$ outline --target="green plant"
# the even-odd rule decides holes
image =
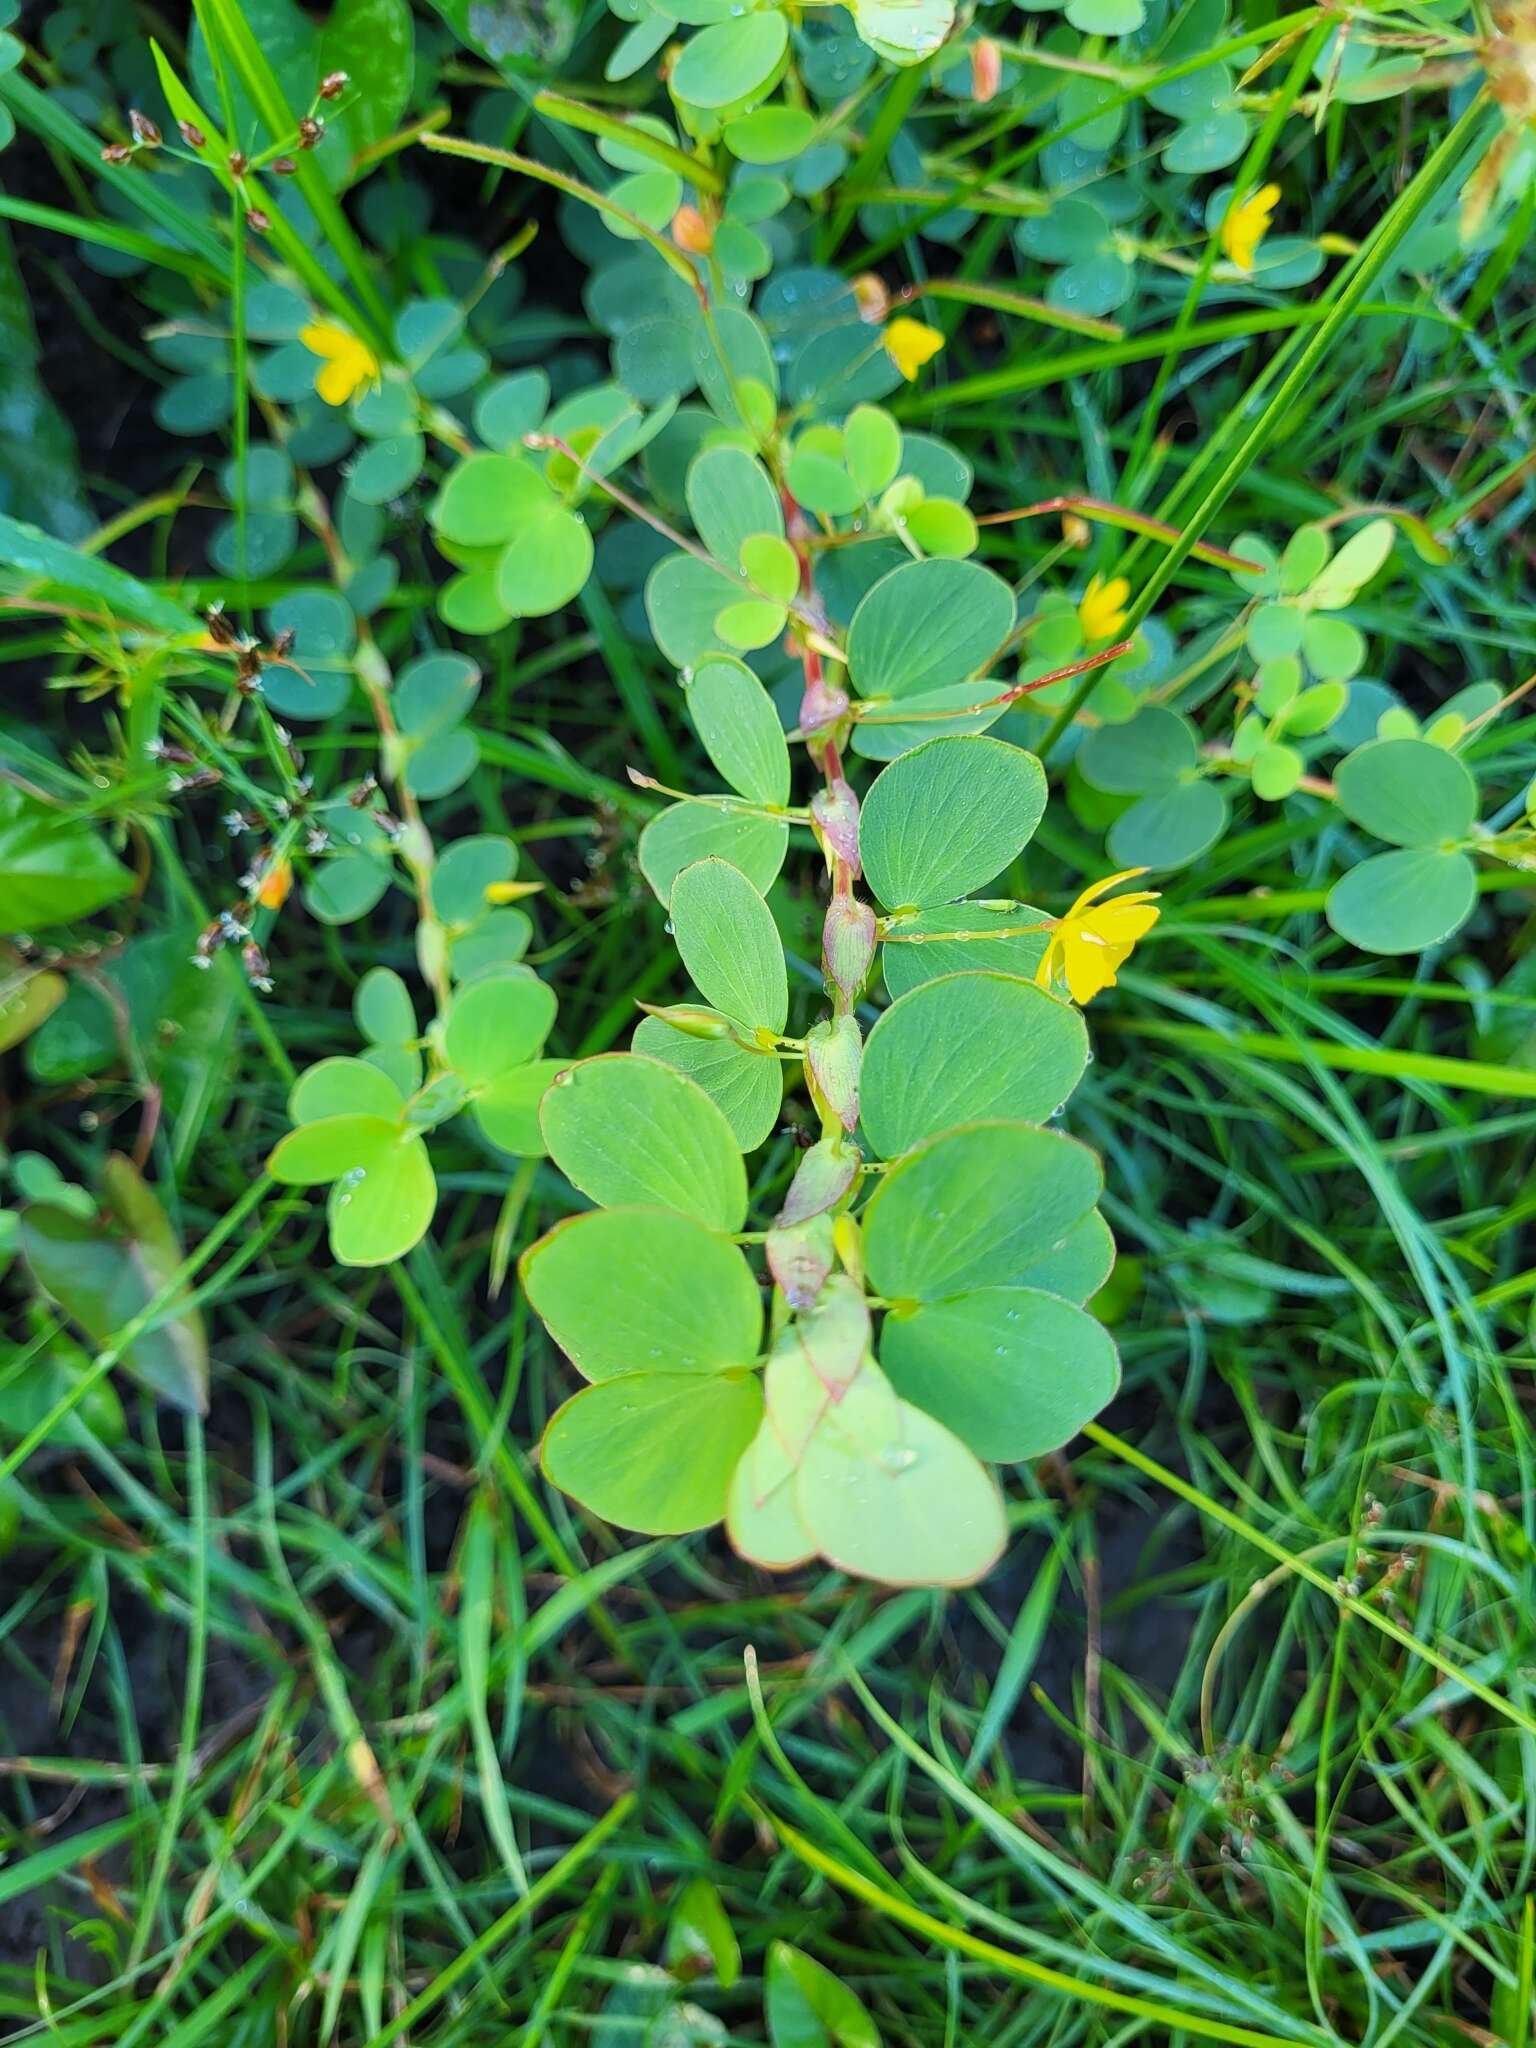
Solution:
[[[488,2048],[494,2041],[1084,2044],[1144,2036],[1415,2048],[1528,2035],[1529,1435],[1530,805],[1527,352],[1531,156],[1518,10],[1239,15],[1207,0],[1015,11],[604,10],[200,0],[192,32],[119,4],[35,10],[0,46],[6,169],[0,474],[0,925],[0,1527],[18,1590],[0,1604],[0,1930],[4,2021],[23,2037]]]

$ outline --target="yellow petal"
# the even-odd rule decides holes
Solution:
[[[1130,585],[1125,577],[1115,577],[1107,581],[1099,575],[1093,575],[1078,606],[1079,622],[1085,638],[1090,641],[1111,638],[1123,627],[1127,616],[1126,603],[1130,594]]]
[[[907,316],[899,316],[886,326],[883,336],[884,347],[907,381],[915,379],[921,367],[939,353],[946,340],[940,331]]]
[[[1091,937],[1078,932],[1067,935],[1063,947],[1065,976],[1071,996],[1080,1006],[1088,1003],[1099,993],[1115,984],[1117,962],[1107,948],[1094,943]]]
[[[1067,914],[1068,919],[1076,919],[1088,907],[1123,882],[1137,877],[1149,871],[1144,867],[1135,867],[1111,875],[1091,885],[1080,893]],[[1139,892],[1139,896],[1146,896],[1155,892]]]
[[[1270,227],[1275,208],[1281,196],[1280,187],[1270,182],[1252,193],[1237,206],[1229,207],[1219,231],[1219,242],[1223,252],[1238,270],[1252,272],[1256,251]]]
[[[299,338],[305,347],[325,361],[315,380],[316,391],[326,403],[338,407],[345,404],[360,390],[378,381],[379,363],[365,343],[337,323],[319,320],[301,329]]]
[[[483,898],[489,905],[504,905],[514,903],[540,892],[545,885],[538,881],[500,881],[486,885]]]
[[[307,350],[324,358],[335,358],[345,351],[352,339],[346,330],[334,322],[316,321],[307,324],[300,329],[298,338]]]
[[[1160,917],[1160,910],[1154,905],[1115,902],[1103,905],[1093,911],[1085,923],[1098,938],[1111,947],[1123,947],[1126,952],[1152,929]]]
[[[356,387],[352,366],[343,360],[334,360],[324,364],[317,373],[315,380],[316,392],[326,404],[336,407],[346,405]]]

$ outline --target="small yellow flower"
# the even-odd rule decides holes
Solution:
[[[1251,273],[1257,249],[1269,230],[1281,193],[1279,184],[1268,183],[1248,195],[1240,204],[1229,207],[1220,227],[1219,241],[1222,251],[1239,271]]]
[[[1146,872],[1146,868],[1133,868],[1109,877],[1085,889],[1055,926],[1036,974],[1037,983],[1048,990],[1059,968],[1073,999],[1082,1006],[1116,983],[1117,974],[1138,941],[1149,932],[1158,919],[1157,892],[1133,892],[1107,902],[1098,901],[1107,891]]]
[[[1104,578],[1096,573],[1090,580],[1078,607],[1078,618],[1085,640],[1089,642],[1111,638],[1120,632],[1128,615],[1126,607],[1130,592],[1129,581],[1123,577]]]
[[[299,339],[310,352],[324,360],[315,377],[315,390],[327,404],[339,407],[346,404],[362,390],[378,383],[380,366],[372,351],[357,337],[337,323],[321,319],[300,329]]]
[[[883,336],[885,349],[906,380],[914,380],[922,366],[938,354],[945,345],[945,338],[940,331],[908,316],[899,316],[886,326]]]
[[[484,899],[488,905],[495,906],[513,904],[542,891],[544,884],[538,881],[499,881],[485,885]]]

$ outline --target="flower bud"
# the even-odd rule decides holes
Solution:
[[[971,49],[971,77],[972,97],[977,103],[985,104],[995,97],[1001,82],[1001,52],[996,42],[989,37],[980,37]]]
[[[292,157],[283,156],[273,160],[270,166],[271,171],[275,176],[290,177],[296,174],[298,167],[296,162]]]
[[[307,115],[299,119],[297,147],[301,150],[311,150],[323,139],[325,132],[325,122],[315,117]]]
[[[318,88],[318,97],[324,100],[331,101],[337,100],[349,83],[349,76],[345,71],[338,70],[328,73],[321,81]]]
[[[227,167],[231,176],[237,179],[242,178],[248,168],[248,158],[245,153],[239,150],[232,150],[229,155],[227,161]]]
[[[647,1014],[657,1018],[688,1036],[703,1040],[721,1040],[735,1036],[729,1020],[717,1012],[701,1006],[688,1005],[655,1006],[641,1002],[637,1005]]]
[[[873,962],[876,940],[875,914],[871,906],[848,895],[835,896],[828,907],[823,930],[822,967],[827,981],[849,1004],[856,1000],[868,977]]]
[[[852,288],[860,319],[867,324],[882,324],[889,309],[889,292],[884,282],[876,273],[868,272],[856,276],[852,281]]]
[[[672,237],[678,247],[694,254],[707,254],[713,246],[714,232],[710,223],[697,208],[688,203],[678,208],[672,219],[671,226]]]
[[[145,147],[154,148],[161,146],[163,139],[161,131],[156,123],[138,109],[130,109],[128,117],[131,131],[136,142]]]
[[[293,869],[290,861],[284,857],[272,860],[265,870],[255,892],[257,903],[262,907],[275,911],[280,910],[290,894],[293,881]]]
[[[828,855],[845,863],[855,878],[859,873],[859,807],[856,795],[845,779],[840,776],[813,797],[811,808],[815,829]]]
[[[100,153],[102,162],[113,165],[123,165],[131,159],[133,152],[130,146],[122,143],[115,143],[104,146]]]
[[[190,121],[181,119],[177,124],[181,136],[188,146],[196,150],[206,148],[207,138],[203,131]]]
[[[814,1303],[833,1268],[833,1225],[824,1213],[796,1226],[769,1229],[764,1243],[769,1269],[775,1283],[791,1308],[804,1311]]]
[[[863,1046],[862,1037],[853,1015],[846,1014],[814,1024],[806,1038],[806,1062],[818,1108],[838,1122],[850,1135],[856,1129],[859,1115],[859,1085]]]
[[[1088,547],[1092,539],[1092,530],[1087,520],[1077,513],[1069,512],[1063,515],[1061,524],[1063,541],[1070,547],[1080,550]]]
[[[258,233],[267,233],[271,226],[270,216],[261,208],[252,206],[247,209],[246,216],[247,221],[252,230]]]
[[[802,1155],[777,1220],[777,1227],[788,1229],[833,1209],[853,1183],[861,1161],[860,1151],[839,1134],[820,1140]]]

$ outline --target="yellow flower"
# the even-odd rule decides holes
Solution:
[[[1277,183],[1268,183],[1247,196],[1240,204],[1229,207],[1220,227],[1219,240],[1222,251],[1237,269],[1245,273],[1252,272],[1257,249],[1270,228],[1274,211],[1282,194]]]
[[[256,900],[262,907],[274,910],[281,909],[291,890],[294,875],[291,863],[287,858],[277,858],[266,868],[256,890]]]
[[[1090,642],[1110,638],[1119,633],[1127,617],[1126,603],[1130,594],[1130,585],[1125,577],[1115,577],[1107,580],[1096,573],[1090,580],[1078,607],[1078,618],[1085,640]]]
[[[545,885],[539,881],[500,881],[487,884],[483,892],[486,903],[493,906],[513,904],[541,891]]]
[[[315,377],[315,390],[327,404],[338,407],[346,404],[360,391],[378,383],[380,363],[365,343],[337,323],[321,319],[300,329],[299,339],[310,352],[324,360]]]
[[[1085,889],[1055,926],[1036,974],[1037,983],[1048,990],[1059,968],[1073,999],[1082,1006],[1116,983],[1117,973],[1139,941],[1158,921],[1157,892],[1133,892],[1107,902],[1098,901],[1109,890],[1146,872],[1146,868],[1133,868],[1109,877]]]
[[[939,353],[946,343],[940,331],[907,316],[900,316],[888,323],[883,335],[885,349],[906,380],[913,381],[922,366]]]

